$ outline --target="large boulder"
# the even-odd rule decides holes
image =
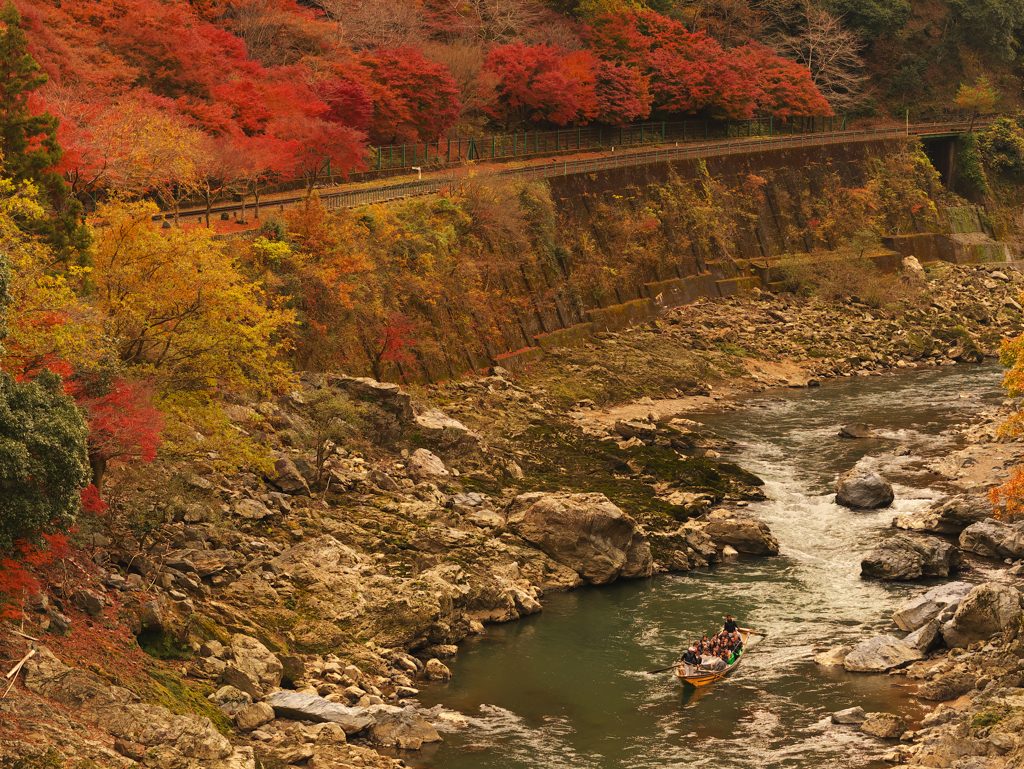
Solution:
[[[536,492],[517,496],[508,507],[506,515],[509,528],[556,561],[576,571],[583,579],[593,584],[607,583],[621,576],[646,577],[653,573],[653,561],[646,537],[635,521],[616,506],[602,494],[577,494]]]
[[[366,377],[351,377],[343,375],[330,375],[326,378],[328,384],[344,391],[355,399],[377,403],[392,412],[404,422],[412,421],[414,412],[411,396],[394,383],[380,382]]]
[[[846,670],[853,672],[885,672],[891,669],[900,667],[923,658],[925,655],[917,649],[890,635],[880,635],[866,640],[855,646],[845,658],[843,663]]]
[[[942,640],[941,632],[942,622],[937,619],[933,619],[920,627],[903,639],[904,643],[918,650],[923,654],[927,654],[937,647],[940,640]]]
[[[283,666],[276,656],[271,652],[257,639],[241,634],[235,634],[231,639],[230,647],[234,658],[229,667],[239,672],[248,680],[259,696],[280,685],[283,672]],[[238,685],[237,681],[224,678],[226,682],[252,694],[248,687]]]
[[[385,706],[373,709],[374,722],[366,731],[367,738],[372,744],[388,747],[394,747],[405,750],[419,750],[424,743],[439,742],[441,738],[436,729],[412,707],[401,709]]]
[[[297,467],[294,461],[287,455],[281,452],[273,452],[274,464],[274,473],[266,479],[282,492],[295,496],[310,496],[310,491],[308,483]]]
[[[903,718],[890,713],[869,713],[860,727],[861,731],[883,739],[898,739],[908,728]]]
[[[281,690],[268,695],[265,702],[273,708],[277,717],[305,721],[338,723],[349,736],[361,731],[374,723],[374,717],[363,708],[351,707],[332,702],[316,695],[302,692]]]
[[[873,471],[866,471],[853,469],[840,476],[837,482],[837,494],[835,500],[836,504],[855,509],[875,509],[887,507],[892,504],[894,497],[893,487],[890,483]]]
[[[703,529],[721,551],[727,544],[740,552],[762,555],[776,555],[780,552],[777,539],[772,536],[767,525],[748,517],[740,516],[728,511],[715,511],[709,515],[709,521]]]
[[[927,576],[946,576],[959,569],[962,563],[962,555],[958,548],[938,538],[907,533],[900,533],[881,542],[861,563],[861,576],[886,580],[912,580]]]
[[[852,647],[845,645],[840,645],[814,655],[813,660],[815,664],[828,667],[839,667],[843,666],[845,658],[850,652]]]
[[[986,499],[973,496],[959,495],[934,504],[925,510],[896,516],[891,524],[896,528],[945,534],[958,534],[971,525],[991,516],[991,506]]]
[[[426,409],[415,415],[414,422],[416,427],[422,436],[443,448],[452,448],[460,445],[469,446],[480,442],[480,436],[460,422],[441,411],[436,409]]]
[[[1024,521],[1008,524],[993,519],[977,522],[964,529],[960,536],[960,545],[963,549],[985,557],[1018,559],[1024,556]]]
[[[1000,633],[1012,623],[1019,621],[1022,613],[1020,593],[1013,587],[990,582],[975,586],[960,603],[952,619],[942,625],[942,635],[949,648],[965,647],[970,643],[987,640],[996,634]]]
[[[935,619],[947,609],[955,609],[963,598],[973,589],[973,584],[959,581],[945,584],[931,589],[921,595],[909,600],[900,606],[892,616],[893,620],[900,629],[908,632],[915,631]]]
[[[408,473],[415,481],[420,482],[430,480],[445,480],[450,477],[450,473],[441,459],[431,452],[423,448],[414,450],[408,464]]]
[[[966,671],[956,671],[937,677],[921,685],[916,694],[921,699],[932,701],[947,702],[958,698],[973,689],[978,676],[976,672]]]

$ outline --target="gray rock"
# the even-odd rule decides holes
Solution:
[[[907,724],[903,718],[889,713],[869,713],[861,726],[861,731],[883,739],[898,739],[908,729]]]
[[[246,519],[259,520],[271,515],[271,511],[260,501],[252,499],[241,499],[235,505],[234,510],[236,514]]]
[[[886,580],[911,580],[926,576],[948,576],[950,572],[958,570],[962,563],[962,555],[958,548],[938,538],[910,533],[901,533],[882,541],[861,563],[861,576]]]
[[[835,500],[836,504],[855,509],[875,509],[887,507],[892,504],[894,497],[893,489],[891,484],[875,472],[853,469],[840,476],[837,483],[837,494]]]
[[[267,691],[280,685],[283,672],[283,666],[276,656],[272,653],[257,639],[241,634],[235,634],[231,639],[230,644],[234,659],[231,666],[245,675],[261,695]]]
[[[867,715],[861,706],[856,706],[835,712],[831,717],[831,723],[848,725],[853,724],[860,724],[864,722],[867,717]]]
[[[102,613],[105,603],[105,599],[100,595],[92,590],[84,589],[80,589],[73,592],[72,599],[75,605],[91,616],[97,616]]]
[[[843,666],[845,658],[853,648],[847,645],[841,645],[820,653],[814,655],[814,662],[819,665],[837,667]]]
[[[537,547],[557,562],[569,567],[590,583],[603,584],[622,576],[645,577],[653,574],[653,562],[646,536],[633,520],[602,494],[575,494],[535,492],[518,496],[506,510],[508,525],[516,534]]]
[[[479,440],[479,436],[457,420],[437,409],[430,409],[414,415],[414,422],[421,434],[429,440],[445,445],[459,442]]]
[[[434,658],[427,661],[425,668],[425,674],[428,679],[433,680],[441,680],[446,681],[451,679],[451,670],[438,659]]]
[[[991,504],[986,500],[975,496],[959,495],[934,504],[924,511],[899,515],[894,518],[892,525],[897,528],[946,534],[959,534],[967,527],[991,516]]]
[[[358,566],[364,558],[358,552],[326,533],[325,535],[302,542],[286,550],[271,560],[270,564],[284,574],[295,574],[307,571],[312,567],[323,569],[338,566]]]
[[[373,717],[362,708],[355,708],[331,702],[316,695],[293,691],[284,690],[271,693],[264,701],[273,708],[277,717],[318,722],[330,722],[340,724],[346,733],[350,735],[361,731],[371,725],[374,721]]]
[[[387,473],[380,469],[373,469],[370,473],[370,479],[377,487],[383,491],[392,492],[397,492],[401,490],[401,486]]]
[[[975,586],[960,603],[952,619],[942,625],[942,635],[947,645],[951,648],[965,647],[971,643],[988,639],[1019,620],[1022,614],[1020,593],[1013,587],[990,582]]]
[[[241,731],[246,732],[251,731],[275,719],[275,712],[273,708],[265,702],[259,702],[247,706],[238,711],[235,717],[235,725]]]
[[[880,635],[859,643],[844,659],[844,667],[850,672],[884,672],[923,658],[924,654],[917,649],[890,635]]]
[[[964,529],[960,536],[960,545],[963,549],[986,557],[1019,559],[1024,556],[1024,521],[1008,524],[993,519],[977,522]]]
[[[841,428],[838,434],[840,438],[859,439],[874,438],[878,436],[864,423],[852,423]]]
[[[739,552],[762,555],[777,555],[779,551],[778,540],[771,535],[768,525],[745,516],[741,516],[729,511],[715,511],[708,516],[709,520],[703,529],[719,549],[727,545],[731,546]]]
[[[295,496],[310,496],[310,491],[308,483],[289,456],[280,452],[274,452],[274,475],[267,480],[282,492]]]
[[[398,384],[377,381],[369,378],[340,376],[328,376],[329,383],[357,399],[379,403],[387,407],[399,417],[403,422],[411,422],[414,417],[414,411],[411,396],[403,391]]]
[[[960,602],[974,587],[970,583],[957,581],[936,587],[902,604],[892,616],[893,620],[899,628],[905,631],[914,631],[936,618],[947,608],[955,608]]]
[[[408,463],[408,473],[415,481],[420,482],[431,480],[445,480],[449,478],[450,474],[443,461],[430,451],[421,448],[414,451]]]
[[[218,709],[227,715],[232,717],[239,712],[253,703],[253,699],[251,695],[231,685],[224,685],[214,695],[214,703]]]
[[[923,654],[927,654],[935,648],[942,639],[941,630],[942,622],[937,619],[933,619],[922,626],[907,636],[903,639],[904,643],[918,650]]]
[[[965,694],[973,689],[977,678],[976,674],[968,671],[959,671],[945,674],[923,684],[918,688],[917,695],[920,699],[932,701],[948,702]]]
[[[167,614],[170,608],[168,599],[161,597],[144,603],[140,608],[139,615],[142,629],[150,631],[161,631],[166,629],[165,626]]]
[[[439,742],[441,738],[436,729],[410,706],[400,711],[378,712],[374,714],[374,722],[365,733],[368,739],[372,744],[410,750],[419,750],[424,743]]]

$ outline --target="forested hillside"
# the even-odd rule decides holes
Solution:
[[[60,120],[61,169],[76,196],[86,199],[112,191],[124,194],[159,193],[163,199],[257,186],[271,179],[304,177],[313,182],[328,162],[336,173],[364,168],[368,147],[502,131],[593,124],[615,125],[648,119],[786,117],[830,114],[923,116],[951,106],[958,86],[987,75],[1002,94],[1004,108],[1017,105],[1021,91],[1015,67],[1024,9],[1012,0],[905,1],[701,0],[694,2],[603,0],[563,3],[528,0],[195,0],[87,0],[75,3],[17,0],[31,52],[50,80],[31,96],[33,112],[48,110]]]

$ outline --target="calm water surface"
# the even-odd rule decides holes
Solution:
[[[890,616],[895,605],[922,587],[860,580],[859,560],[888,529],[893,514],[923,508],[942,495],[921,459],[948,451],[951,443],[940,432],[1001,399],[999,367],[988,365],[841,381],[807,391],[777,391],[747,400],[743,411],[694,416],[718,434],[739,443],[728,457],[765,478],[769,501],[751,504],[750,511],[768,523],[782,548],[779,558],[740,558],[711,569],[547,596],[543,613],[510,624],[488,626],[487,635],[464,642],[452,667],[453,682],[423,691],[423,705],[440,703],[469,717],[469,727],[444,733],[445,742],[432,751],[406,758],[410,764],[441,769],[644,769],[656,767],[861,767],[875,764],[887,747],[827,721],[832,711],[855,705],[898,712],[913,722],[922,714],[901,689],[902,677],[855,675],[813,665],[812,655],[835,644],[859,641],[873,633],[894,631]],[[705,690],[683,690],[670,674],[646,675],[645,671],[674,663],[684,640],[717,630],[726,611],[743,626],[766,631],[731,678]],[[896,484],[897,501],[890,510],[858,514],[833,504],[835,476],[858,463],[877,469]],[[840,425],[855,421],[869,422],[882,437],[866,441],[842,441],[835,436]],[[898,447],[910,448],[911,456],[894,456]]]

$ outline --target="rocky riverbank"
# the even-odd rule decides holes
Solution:
[[[121,487],[119,514],[85,536],[85,547],[45,592],[30,597],[25,621],[3,641],[10,666],[34,650],[14,688],[0,703],[0,759],[30,767],[63,757],[115,766],[207,767],[302,766],[310,767],[395,766],[402,760],[378,751],[415,750],[461,719],[455,712],[418,708],[417,688],[450,675],[444,663],[467,635],[541,610],[546,592],[714,565],[727,549],[771,556],[779,547],[764,524],[743,514],[746,501],[763,497],[759,478],[717,456],[725,444],[686,416],[695,409],[730,408],[730,395],[781,385],[808,386],[828,376],[874,376],[912,366],[971,362],[996,353],[1000,337],[1020,330],[1019,275],[947,266],[928,275],[912,275],[922,298],[904,309],[873,310],[853,296],[833,305],[784,294],[762,294],[677,308],[653,324],[560,350],[517,377],[499,369],[484,377],[414,389],[340,376],[308,376],[297,389],[268,402],[236,403],[225,411],[238,430],[258,438],[270,453],[264,470],[226,477],[213,459],[156,467],[148,482]],[[983,464],[964,459],[948,478]]]

